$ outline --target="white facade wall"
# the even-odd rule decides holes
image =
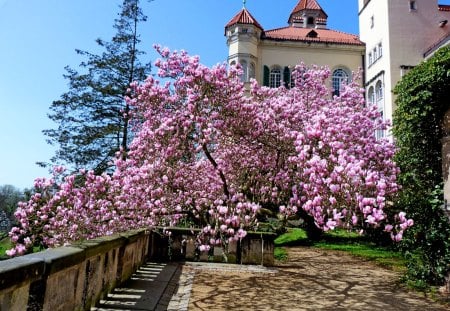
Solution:
[[[366,89],[366,97],[368,101],[377,105],[379,110],[385,119],[392,120],[393,106],[389,103],[393,102],[390,83],[391,77],[391,71],[388,69],[390,65],[390,60],[391,42],[389,36],[389,29],[390,25],[388,5],[387,1],[379,0],[368,1],[363,9],[361,6],[364,0],[360,0],[360,13],[359,18],[360,36],[360,40],[366,43],[365,61]],[[382,88],[382,94],[377,94],[377,86]],[[389,133],[380,134],[378,136],[389,135]],[[380,57],[380,43],[382,48]]]
[[[448,25],[440,28],[439,22],[450,17],[449,12],[442,12],[438,10],[438,0],[415,0],[413,5],[410,0],[359,0],[359,16],[360,38],[366,45],[366,88],[368,99],[370,87],[374,87],[378,80],[384,82],[384,91],[383,100],[381,104],[385,118],[392,120],[392,115],[395,109],[395,98],[392,91],[395,86],[408,69],[420,63],[424,58],[424,54],[428,48],[449,33]],[[382,57],[370,64],[370,53],[373,60],[373,49],[377,47],[382,42]]]

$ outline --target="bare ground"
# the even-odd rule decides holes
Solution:
[[[356,258],[341,252],[331,251],[305,247],[293,247],[288,249],[289,253],[289,260],[285,263],[278,263],[274,270],[250,271],[244,267],[232,270],[196,268],[194,280],[190,297],[188,310],[280,310],[284,311],[295,310],[368,310],[372,311],[381,310],[386,311],[397,310],[401,311],[450,310],[450,308],[435,302],[421,294],[409,292],[399,284],[399,274],[395,272],[377,266],[372,263]],[[194,269],[188,267],[182,269]]]

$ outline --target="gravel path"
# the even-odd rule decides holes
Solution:
[[[330,251],[304,247],[289,248],[289,259],[287,263],[278,264],[276,268],[268,269],[263,267],[231,265],[227,268],[216,264],[186,264],[183,268],[183,274],[187,273],[191,281],[180,288],[185,290],[185,286],[189,286],[190,292],[188,310],[281,310],[285,311],[294,310],[367,310],[373,311],[380,310],[386,311],[397,310],[401,311],[450,310],[444,306],[436,303],[422,295],[406,291],[403,287],[398,284],[399,275],[392,271],[378,267],[373,264],[340,252]]]

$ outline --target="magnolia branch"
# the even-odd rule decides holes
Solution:
[[[218,164],[217,163],[211,155],[208,149],[206,143],[202,144],[202,149],[204,152],[206,156],[213,166],[218,172],[223,184],[223,187],[224,193],[228,199],[230,196],[225,176],[222,171],[218,168]]]

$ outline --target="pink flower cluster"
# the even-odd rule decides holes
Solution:
[[[185,51],[173,52],[156,46],[162,58],[156,62],[159,76],[166,81],[163,85],[151,75],[143,84],[131,84],[132,98],[127,99],[132,108],[132,116],[136,134],[125,159],[118,157],[114,174],[97,176],[90,172],[82,172],[61,179],[36,179],[36,192],[28,202],[21,203],[16,213],[20,226],[9,232],[15,246],[8,255],[24,254],[33,244],[48,247],[141,227],[173,226],[184,220],[202,228],[198,238],[198,247],[206,252],[212,244],[226,246],[230,241],[242,239],[248,229],[257,226],[257,214],[263,205],[279,206],[281,215],[290,216],[302,209],[314,217],[318,227],[329,230],[339,227],[384,226],[394,240],[400,240],[403,233],[413,223],[401,212],[396,218],[397,224],[389,224],[384,210],[397,190],[396,178],[398,169],[392,159],[395,149],[389,141],[375,139],[375,130],[387,128],[375,108],[366,106],[357,84],[347,85],[339,97],[331,97],[328,85],[329,71],[323,68],[309,68],[300,64],[294,74],[296,87],[272,89],[259,86],[254,80],[248,90],[241,81],[242,69],[220,65],[210,68],[201,65],[198,57],[189,56]],[[63,174],[62,168],[56,168],[55,177]]]

